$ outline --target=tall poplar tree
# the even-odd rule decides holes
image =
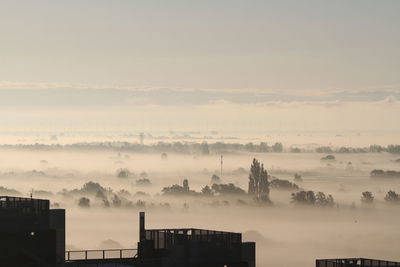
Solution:
[[[263,164],[258,161],[258,160],[254,158],[250,169],[249,180],[248,194],[253,195],[258,199],[261,200],[265,201],[269,201],[269,189],[268,174],[266,169],[265,171]]]

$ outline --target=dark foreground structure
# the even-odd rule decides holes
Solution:
[[[2,196],[0,196],[0,266],[14,267],[15,266],[34,267],[38,266],[45,267],[63,266],[64,262],[65,244],[65,210],[59,209],[50,209],[48,200]]]
[[[255,242],[242,242],[242,235],[238,233],[189,228],[171,229],[145,229],[145,212],[140,212],[139,223],[139,231],[140,237],[137,249],[86,250],[82,251],[65,251],[65,209],[50,209],[49,200],[16,197],[0,196],[0,266],[11,267],[226,267],[256,267]],[[316,259],[316,267],[400,267],[400,263],[398,262],[361,258],[345,258],[341,259]]]
[[[317,259],[316,262],[316,267],[400,267],[400,262],[387,261],[383,260],[372,259],[362,258],[344,258],[340,259]]]
[[[123,250],[71,251],[67,252],[66,259],[66,266],[77,267],[102,266],[165,267],[255,267],[255,242],[247,242],[243,243],[241,234],[237,233],[209,230],[189,228],[171,229],[145,229],[145,214],[141,211],[139,221],[139,229],[140,239],[137,250]]]
[[[145,229],[145,212],[140,212],[139,223],[139,230],[140,238],[137,249],[88,250],[84,251],[65,251],[65,209],[50,209],[49,200],[0,196],[0,266],[15,267],[104,267],[220,267],[255,267],[255,242],[242,242],[242,235],[237,233],[200,229],[187,228],[177,229]]]

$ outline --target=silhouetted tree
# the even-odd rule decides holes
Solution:
[[[400,178],[400,172],[395,171],[393,170],[389,170],[385,171],[380,169],[375,169],[369,173],[372,178]]]
[[[260,142],[259,149],[260,152],[268,152],[269,147],[268,147],[267,143],[263,142]]]
[[[328,155],[326,156],[321,158],[321,161],[335,161],[336,159],[334,155]]]
[[[183,184],[182,186],[176,184],[169,187],[164,187],[162,190],[163,193],[167,195],[194,195],[199,194],[189,188],[189,183],[187,179],[184,179]]]
[[[298,191],[300,192],[292,193],[291,195],[292,201],[290,202],[300,204],[314,205],[316,202],[316,197],[314,192],[312,191]]]
[[[207,185],[204,187],[203,187],[201,191],[203,195],[209,196],[213,195],[211,188]]]
[[[272,147],[272,150],[275,152],[281,152],[283,151],[283,147],[282,143],[277,143],[279,142],[275,143]]]
[[[394,191],[390,190],[386,195],[384,199],[386,199],[384,200],[390,203],[400,203],[400,196]]]
[[[85,183],[80,190],[73,190],[73,192],[78,192],[86,194],[97,194],[98,191],[101,191],[106,192],[107,190],[98,183],[90,181],[86,183]]]
[[[207,142],[203,142],[201,145],[201,153],[204,155],[209,155],[210,153],[209,147]]]
[[[271,188],[287,190],[298,190],[299,188],[299,186],[294,183],[291,182],[287,180],[279,179],[275,179],[270,182],[270,186]]]
[[[254,158],[250,169],[249,180],[248,194],[253,195],[258,199],[260,200],[269,201],[269,189],[268,174],[263,165],[258,160]]]
[[[183,188],[185,191],[189,191],[190,190],[189,185],[188,179],[184,179],[183,182]]]
[[[130,175],[130,171],[126,168],[122,168],[118,170],[117,171],[117,177],[120,178],[128,178]]]
[[[244,190],[239,187],[236,187],[234,184],[230,183],[228,184],[213,184],[212,186],[212,190],[215,194],[226,195],[230,195],[243,194],[247,193]]]
[[[362,194],[361,199],[362,203],[369,204],[373,203],[374,199],[374,197],[372,193],[368,191],[364,191],[366,192],[362,192]]]
[[[122,203],[122,201],[120,197],[117,195],[115,193],[111,199],[112,202],[114,207],[120,207]]]
[[[81,207],[87,208],[90,207],[90,199],[89,199],[85,197],[81,197],[79,200],[78,205]]]
[[[316,205],[323,206],[333,206],[334,204],[334,200],[332,196],[330,195],[326,196],[323,192],[318,192],[316,195]]]

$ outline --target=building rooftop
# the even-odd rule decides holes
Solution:
[[[350,266],[361,267],[400,267],[400,262],[389,261],[385,260],[372,259],[364,258],[339,258],[337,259],[317,259],[316,262],[316,267],[346,267]]]
[[[3,210],[10,210],[17,211],[23,214],[30,215],[40,215],[49,211],[50,207],[50,204],[49,200],[29,198],[17,197],[4,196],[0,196],[0,211]]]

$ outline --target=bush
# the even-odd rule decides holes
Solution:
[[[326,156],[321,158],[321,161],[335,161],[336,159],[334,155],[328,155]]]
[[[130,171],[126,168],[120,168],[122,169],[118,169],[117,172],[117,177],[120,178],[127,178],[131,175]]]
[[[90,199],[89,199],[85,197],[81,197],[79,200],[78,205],[81,207],[85,208],[89,208],[90,206]]]

